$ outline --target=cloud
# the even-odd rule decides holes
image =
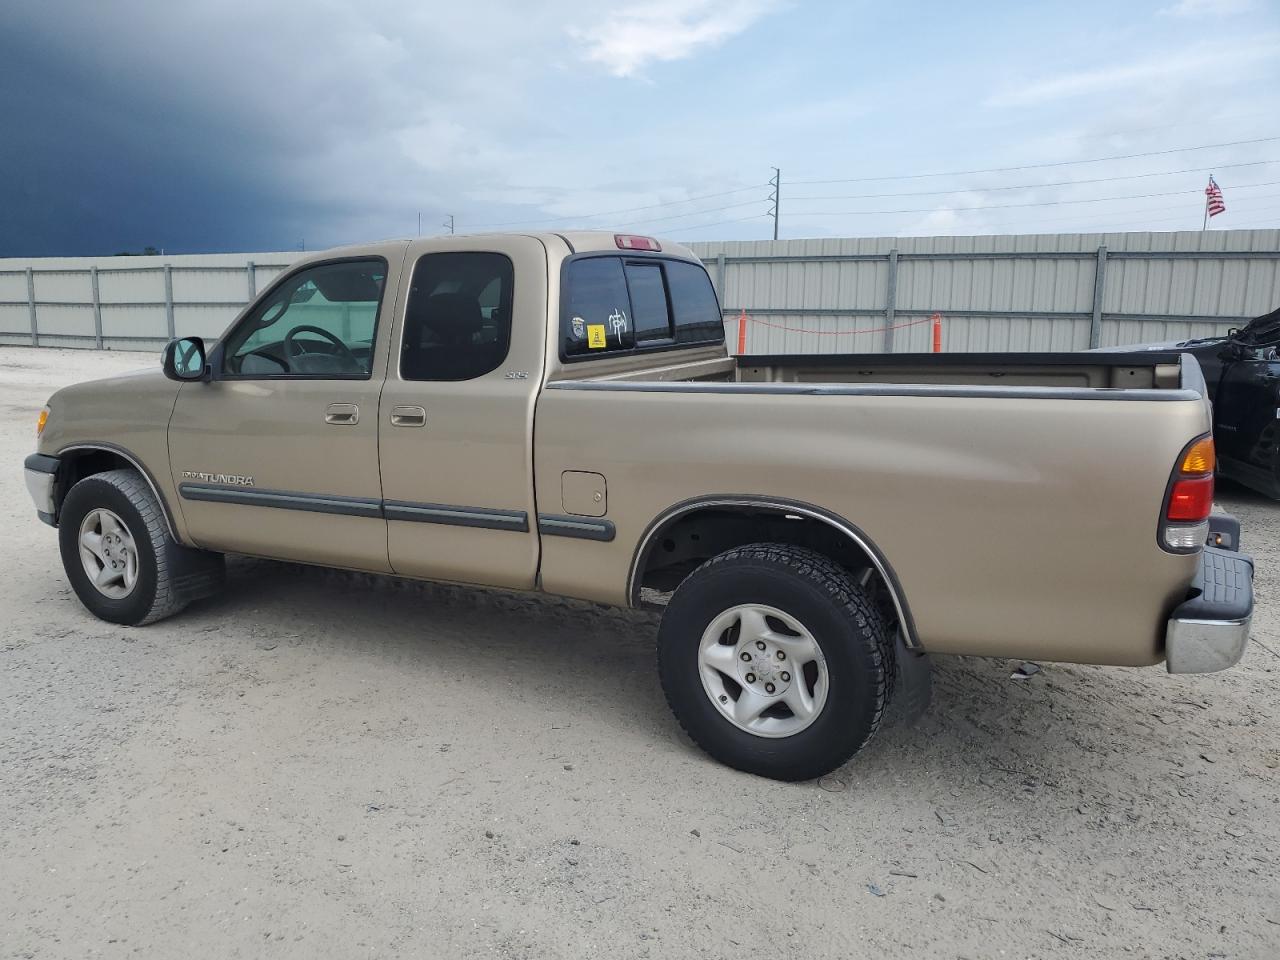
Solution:
[[[777,6],[776,0],[744,0],[728,4],[720,0],[652,0],[611,14],[599,23],[591,26],[569,29],[570,36],[585,46],[585,59],[602,65],[616,77],[632,77],[650,63],[684,59],[703,49],[717,46],[729,38],[747,29]]]
[[[1197,18],[1207,16],[1225,16],[1248,12],[1256,8],[1255,0],[1180,0],[1175,5],[1160,10],[1160,14],[1184,18]]]
[[[1211,81],[1236,76],[1241,67],[1280,56],[1280,40],[1270,35],[1251,45],[1234,45],[1227,49],[1218,47],[1162,56],[1124,65],[1107,66],[1090,70],[1068,72],[997,92],[986,99],[985,105],[992,107],[1015,107],[1036,106],[1070,98],[1102,93],[1118,95],[1135,87],[1158,87],[1172,82]]]

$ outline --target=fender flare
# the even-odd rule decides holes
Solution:
[[[636,547],[627,579],[627,597],[632,607],[639,604],[640,573],[649,556],[658,533],[682,516],[703,509],[742,507],[807,517],[831,527],[861,550],[870,560],[872,565],[884,580],[902,626],[905,645],[910,650],[923,651],[903,588],[889,560],[866,533],[854,524],[840,516],[815,505],[784,498],[746,495],[709,495],[683,501],[672,506],[650,522]]]
[[[89,443],[73,443],[63,447],[52,455],[61,461],[66,454],[78,451],[94,451],[110,453],[118,456],[127,461],[145,480],[160,506],[169,533],[174,542],[180,545],[184,545],[176,530],[171,509],[150,472],[136,455],[124,448],[108,442],[91,442]]]

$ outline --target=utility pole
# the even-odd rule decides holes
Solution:
[[[450,235],[453,235],[455,231],[454,215],[449,215],[448,220],[441,225],[448,229]]]
[[[768,182],[773,189],[769,199],[773,206],[768,215],[772,216],[773,220],[773,239],[777,240],[779,235],[780,194],[781,190],[781,175],[780,168],[774,167],[774,177]]]

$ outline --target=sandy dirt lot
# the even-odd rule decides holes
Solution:
[[[1160,668],[1133,670],[1049,665],[1031,681],[1011,682],[1009,662],[943,659],[935,664],[935,705],[916,727],[889,726],[862,755],[824,782],[785,786],[715,765],[688,743],[667,711],[655,674],[653,616],[235,558],[226,592],[150,628],[124,629],[90,618],[65,584],[53,531],[37,521],[22,481],[21,458],[33,449],[35,413],[57,386],[158,362],[152,355],[0,348],[0,698],[0,957],[59,957],[1036,957],[1267,958],[1280,957],[1280,506],[1232,486],[1219,499],[1244,520],[1246,547],[1258,557],[1254,641],[1239,668],[1207,677],[1171,677]]]

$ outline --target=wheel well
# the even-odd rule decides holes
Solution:
[[[62,503],[70,489],[79,481],[89,476],[117,469],[126,469],[137,470],[136,466],[125,457],[110,450],[98,449],[80,449],[61,454],[55,489],[55,503],[60,513]]]
[[[63,501],[74,485],[89,476],[117,469],[127,469],[138,473],[151,489],[159,504],[166,525],[175,542],[179,542],[167,503],[146,470],[136,461],[124,453],[102,447],[83,447],[63,451],[57,455],[60,462],[54,488],[54,504],[60,518]]]
[[[861,584],[868,587],[889,624],[901,624],[909,646],[914,646],[914,630],[901,591],[883,558],[873,554],[871,545],[856,538],[851,530],[818,512],[797,506],[794,513],[785,505],[743,505],[698,507],[664,520],[646,539],[637,558],[632,584],[633,602],[639,602],[642,588],[662,594],[671,592],[702,563],[727,550],[753,543],[783,543],[814,549],[843,567]]]

